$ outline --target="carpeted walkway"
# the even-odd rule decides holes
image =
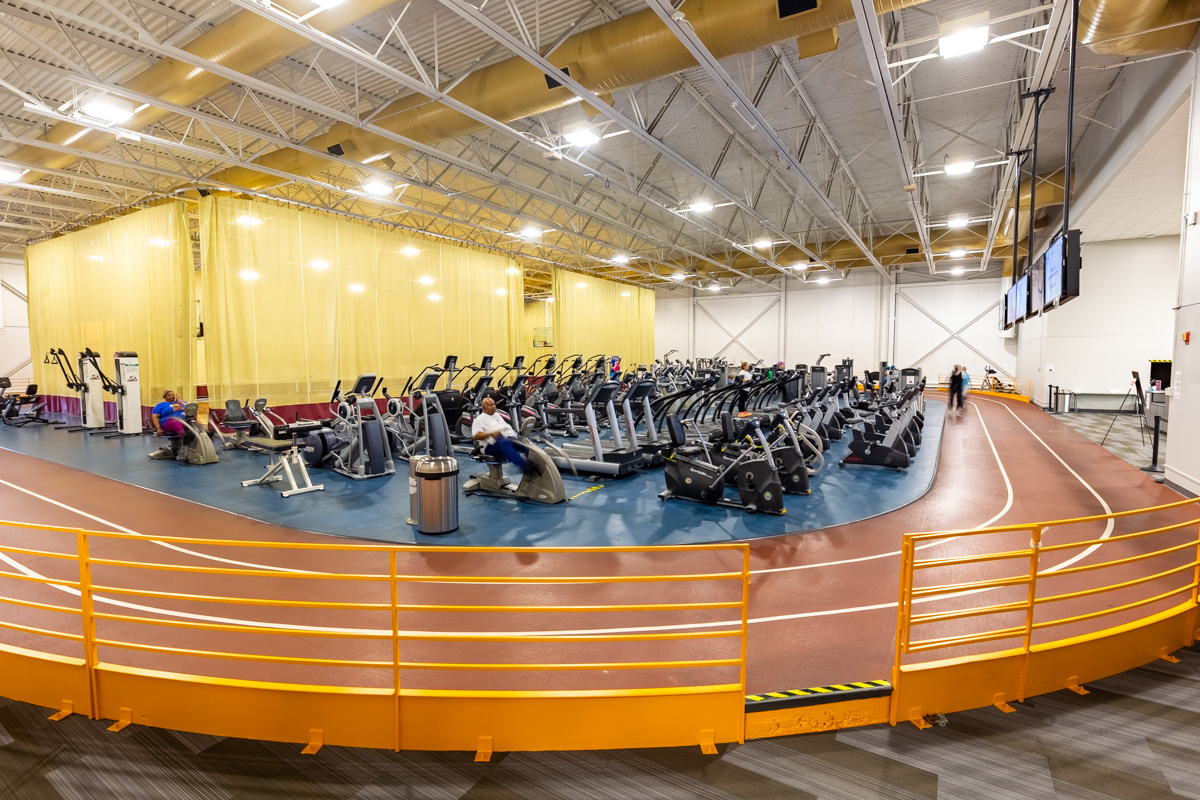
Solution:
[[[1183,650],[1177,666],[1163,661],[1088,686],[1092,693],[1083,697],[1064,691],[1017,704],[1018,712],[1006,715],[993,708],[951,715],[944,726],[921,732],[909,724],[754,741],[705,757],[698,748],[597,752],[496,754],[490,763],[474,763],[470,753],[398,753],[327,747],[313,757],[300,755],[300,746],[182,734],[134,726],[116,734],[105,731],[108,722],[72,717],[57,724],[45,720],[52,710],[6,701],[0,707],[0,798],[7,800],[143,800],[249,800],[253,798],[323,799],[532,800],[644,797],[668,800],[687,798],[833,798],[849,800],[1024,798],[1054,800],[1125,800],[1200,796],[1200,650]]]

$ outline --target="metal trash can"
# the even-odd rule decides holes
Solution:
[[[458,511],[458,481],[459,467],[456,458],[445,456],[425,457],[412,468],[417,480],[417,505],[416,516],[418,532],[428,534],[442,534],[451,532],[459,528]]]

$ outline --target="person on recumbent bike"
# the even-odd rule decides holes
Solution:
[[[517,433],[505,419],[497,413],[495,401],[490,397],[485,397],[481,404],[481,413],[477,414],[472,423],[472,438],[481,445],[484,454],[512,463],[524,472],[537,470],[536,466],[526,456],[523,444],[517,441]]]

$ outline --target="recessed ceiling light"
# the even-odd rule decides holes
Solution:
[[[402,248],[401,253],[407,256],[414,256],[420,253],[420,250],[410,245]]]
[[[527,225],[521,229],[520,233],[523,237],[531,239],[540,238],[543,232],[540,228],[534,225]]]
[[[322,259],[313,259],[310,263],[311,268],[318,271],[323,271],[329,269],[330,263]]]
[[[965,257],[967,254],[967,248],[957,247],[959,248],[952,248],[949,252],[949,256],[956,259]]]
[[[704,213],[712,211],[714,207],[711,202],[703,199],[698,199],[690,204],[688,208],[691,211],[700,213]]]
[[[251,227],[256,226],[261,224],[262,220],[256,217],[249,215],[242,215],[237,218],[238,224]]]
[[[944,58],[951,58],[979,51],[988,44],[989,36],[989,28],[986,24],[982,26],[965,29],[939,38],[939,53]]]
[[[250,270],[243,270],[239,272],[239,277],[244,280],[249,281],[257,280],[260,276],[256,271]]]
[[[421,276],[417,281],[423,285],[431,285],[434,281],[433,277],[427,276]]]
[[[110,95],[105,95],[83,104],[82,111],[88,116],[112,124],[121,124],[134,117],[135,107],[132,102]]]
[[[953,276],[960,276],[965,272],[964,268],[960,267],[955,267],[951,269],[950,274]]]
[[[943,170],[946,175],[958,175],[970,173],[975,167],[975,162],[971,160],[961,160],[952,162],[948,161],[945,164]]]
[[[0,165],[0,182],[10,183],[16,181],[22,177],[25,171],[19,168],[7,165]]]
[[[760,238],[753,243],[756,249],[769,249],[773,244],[771,240],[766,238]]]
[[[675,273],[670,276],[671,280],[678,281],[683,281],[687,276],[683,273]]]
[[[947,226],[952,229],[967,227],[970,221],[968,216],[964,215],[958,215],[947,218]]]
[[[504,288],[497,288],[495,291],[496,294],[500,296],[504,296],[507,294],[507,290]]]
[[[361,293],[365,291],[365,286],[361,284],[355,283],[351,284],[347,287],[349,291],[356,293]]]
[[[391,193],[395,189],[395,185],[392,181],[388,181],[378,177],[373,177],[367,179],[362,186],[363,191],[374,196],[383,196]]]
[[[612,261],[617,264],[626,264],[630,261],[630,257],[625,254],[617,254],[612,257]]]

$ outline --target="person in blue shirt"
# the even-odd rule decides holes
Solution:
[[[178,436],[184,433],[183,417],[185,405],[173,390],[166,390],[163,395],[163,401],[153,406],[151,418],[151,425],[156,435]]]

